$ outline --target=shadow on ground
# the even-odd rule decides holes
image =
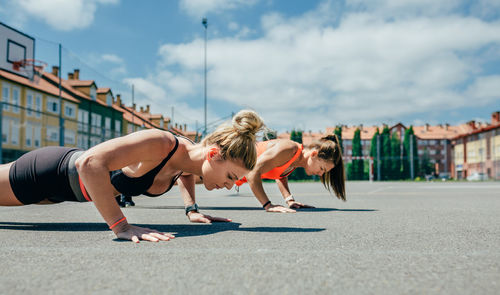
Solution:
[[[181,225],[177,224],[169,225],[147,224],[133,224],[142,227],[148,227],[163,232],[173,233],[177,237],[187,237],[209,235],[220,232],[229,231],[264,232],[272,233],[307,232],[317,232],[324,231],[326,228],[311,228],[289,227],[241,227],[241,223],[230,222],[226,223],[200,224],[191,224]],[[43,231],[62,232],[68,231],[83,232],[91,232],[110,231],[104,223],[41,223],[19,222],[0,222],[0,229],[7,230]]]
[[[348,209],[326,208],[321,208],[315,207],[317,208],[303,208],[297,209],[297,211],[304,212],[328,212],[332,211],[351,212],[368,212],[379,211],[376,209]],[[220,207],[218,206],[214,207],[208,206],[204,206],[199,209],[202,210],[220,210],[224,211],[243,210],[259,211],[263,211],[263,209],[259,207],[241,207],[243,206],[235,207]],[[134,208],[141,209],[175,209],[184,210],[184,206],[151,206],[137,205],[133,207],[127,207],[130,209]]]

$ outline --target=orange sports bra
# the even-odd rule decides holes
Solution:
[[[262,174],[261,177],[263,179],[279,179],[284,178],[290,175],[295,169],[295,168],[289,172],[284,175],[282,175],[299,156],[302,152],[303,148],[302,144],[297,143],[298,148],[297,151],[294,155],[288,162],[281,166],[274,168],[267,172]],[[262,142],[258,142],[256,146],[257,150],[257,155],[258,157],[266,151],[269,141],[264,141]],[[238,186],[240,186],[247,181],[246,176],[240,180],[238,180],[234,183]]]

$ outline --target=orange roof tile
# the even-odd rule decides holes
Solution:
[[[87,95],[72,87],[65,79],[61,79],[61,83],[62,87],[63,87],[70,92],[71,92],[76,95],[85,99],[91,100],[91,97]],[[59,78],[51,73],[47,72],[43,72],[43,77],[48,79],[55,83],[59,83]]]
[[[74,88],[69,81],[76,81],[74,80],[69,80],[61,79],[61,85],[68,91],[84,99],[90,100],[95,102],[104,106],[108,106],[107,105],[106,103],[99,100],[94,100],[89,96]],[[51,73],[47,72],[44,72],[42,76],[50,80],[55,83],[59,83],[59,78]],[[80,80],[75,80],[78,81]]]
[[[435,126],[425,125],[423,126],[413,126],[414,133],[418,138],[427,140],[434,139],[450,139],[455,137],[460,134],[462,130],[466,128],[466,126],[453,126],[439,125]]]
[[[96,83],[92,80],[76,80],[70,79],[65,81],[69,82],[67,83],[74,87],[79,87],[90,86]]]
[[[0,69],[0,76],[6,79],[20,84],[31,88],[37,90],[44,92],[48,94],[53,95],[59,97],[59,88],[55,86],[47,81],[43,79],[38,79],[38,84],[25,77],[14,74]],[[60,96],[65,99],[77,103],[81,101],[73,97],[62,91]]]
[[[97,94],[101,94],[111,92],[111,89],[109,88],[98,88],[97,90]]]

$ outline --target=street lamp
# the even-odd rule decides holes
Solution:
[[[208,24],[206,16],[202,19],[202,23],[205,29],[205,33],[204,54],[204,131],[203,136],[205,137],[207,133],[207,30]]]

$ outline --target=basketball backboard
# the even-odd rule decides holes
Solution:
[[[24,60],[34,59],[35,39],[0,22],[0,68],[7,71],[32,79],[31,75],[33,75],[33,70],[27,71],[24,69],[15,68],[14,63]]]

